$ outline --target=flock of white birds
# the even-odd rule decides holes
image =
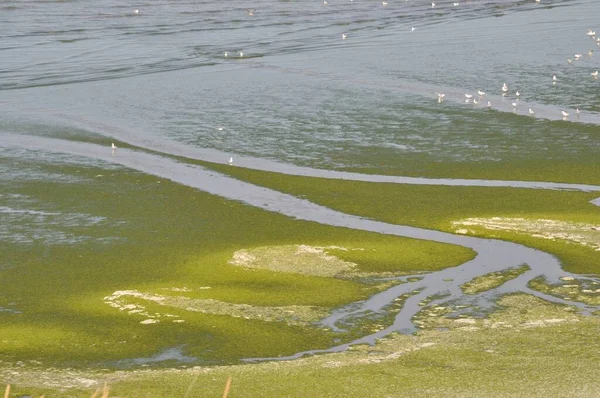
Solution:
[[[477,106],[487,93],[479,89],[477,91],[477,99],[473,94],[465,93],[465,103],[472,103]],[[592,39],[599,48],[600,46],[600,37],[596,37],[596,31],[590,28],[586,35]],[[567,59],[568,64],[572,65],[574,61],[579,61],[584,55],[579,53]],[[511,104],[515,112],[519,102],[520,93],[517,89],[515,93],[515,99]],[[503,97],[509,95],[509,88],[505,82],[500,89]],[[446,94],[436,92],[438,103],[442,103],[445,98]],[[569,112],[561,110],[562,118],[564,121],[570,116]],[[249,17],[255,15],[256,9],[245,9]],[[593,79],[598,80],[599,71],[597,70],[590,73]],[[558,80],[557,75],[552,75],[552,84],[555,85]],[[241,50],[236,53],[238,58],[243,58],[245,54]],[[535,112],[532,108],[528,108],[528,114],[534,116]],[[348,37],[347,33],[342,33],[341,38],[345,41]],[[382,7],[388,6],[388,1],[382,0]],[[488,109],[492,107],[491,101],[487,101],[486,105]],[[134,9],[132,14],[139,15],[139,9]],[[458,7],[461,2],[453,2],[453,7]],[[233,156],[228,160],[228,164],[233,165]],[[589,50],[587,54],[591,58],[593,54],[593,50]],[[223,54],[226,59],[230,54],[226,50]],[[435,8],[437,4],[431,1],[431,8]],[[113,142],[112,147],[113,155],[116,148],[117,148]],[[323,5],[327,6],[329,1],[323,0]],[[411,27],[411,32],[415,31],[416,27]],[[576,108],[576,114],[580,114],[580,110]],[[223,127],[218,127],[219,132],[223,130]],[[533,0],[538,4],[542,0]]]
[[[465,93],[465,103],[472,103],[477,106],[486,94],[483,90],[477,90],[478,98],[474,98],[473,94]],[[596,31],[590,28],[586,34],[589,37],[600,47],[600,37],[596,37]],[[515,112],[519,102],[520,93],[517,89],[515,93],[515,101],[511,103],[511,104]],[[504,82],[501,88],[503,98],[509,94],[509,89],[506,83]],[[575,54],[573,59],[569,58],[567,60],[568,64],[572,65],[573,60],[578,61],[582,58],[583,54]],[[445,94],[436,92],[438,104],[439,103],[443,102],[445,98]],[[561,114],[564,121],[570,116],[570,113],[562,109]],[[591,77],[595,80],[598,80],[599,71],[597,70],[590,73]],[[552,84],[555,85],[559,80],[556,75],[552,75]],[[535,115],[535,111],[531,108],[528,108],[528,115]],[[593,50],[590,49],[587,54],[589,58],[593,56]],[[487,107],[490,108],[492,107],[491,101],[487,101]],[[578,116],[581,112],[577,107],[576,113]],[[539,0],[535,1],[539,3]]]

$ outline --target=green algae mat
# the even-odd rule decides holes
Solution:
[[[228,376],[233,378],[231,396],[337,396],[408,395],[425,392],[441,396],[495,395],[498,390],[517,397],[532,389],[560,394],[578,387],[584,397],[597,387],[590,379],[598,353],[592,348],[583,352],[576,347],[591,346],[598,329],[597,316],[580,316],[572,307],[553,305],[526,295],[505,296],[499,303],[502,309],[486,315],[451,317],[452,306],[426,307],[415,318],[417,335],[391,335],[373,347],[357,346],[347,352],[285,362],[238,364],[242,358],[281,356],[308,349],[325,348],[354,339],[360,331],[377,330],[386,319],[340,334],[314,324],[335,308],[364,299],[390,286],[387,277],[434,271],[464,263],[476,255],[470,250],[452,245],[389,236],[295,220],[120,167],[44,166],[45,171],[65,177],[63,182],[36,180],[8,184],[1,206],[14,208],[13,198],[30,203],[11,224],[16,241],[3,243],[0,251],[2,287],[0,294],[0,375],[13,384],[12,395],[89,396],[107,382],[114,396],[213,396],[220,393]],[[557,255],[570,271],[597,274],[598,259],[596,227],[600,222],[594,193],[505,188],[419,186],[365,183],[290,176],[212,165],[216,169],[240,179],[298,196],[340,211],[384,221],[482,237],[492,237],[523,243]],[[565,299],[597,304],[595,287],[571,280],[556,286],[534,279],[529,287]],[[519,276],[525,267],[483,275],[462,286],[465,294],[484,291]],[[562,385],[549,385],[556,378],[565,380]]]
[[[3,242],[0,251],[0,310],[0,359],[6,366],[22,363],[61,367],[122,368],[197,363],[212,365],[234,363],[245,357],[267,357],[332,346],[334,339],[345,338],[313,324],[336,307],[364,299],[390,285],[373,278],[423,272],[461,264],[474,256],[474,252],[457,246],[381,235],[299,221],[227,200],[123,168],[106,169],[65,165],[46,167],[44,171],[65,176],[64,183],[37,181],[9,183],[1,205],[16,207],[10,197],[27,198],[29,207],[14,215],[10,232],[22,241]],[[37,230],[37,236],[18,233],[20,228]]]

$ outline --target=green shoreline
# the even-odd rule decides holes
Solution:
[[[12,397],[27,394],[34,396],[88,397],[107,382],[111,396],[138,396],[149,397],[182,396],[213,397],[222,394],[227,377],[232,377],[231,396],[301,397],[306,396],[351,396],[360,397],[383,396],[410,396],[424,393],[437,397],[465,397],[478,396],[501,397],[568,397],[575,392],[582,397],[595,397],[600,384],[595,376],[600,355],[596,342],[600,318],[577,315],[567,307],[553,305],[527,295],[512,295],[500,300],[504,307],[486,319],[461,318],[464,322],[455,321],[448,332],[431,328],[412,336],[396,335],[380,340],[376,346],[358,346],[346,352],[323,355],[283,362],[271,362],[220,367],[197,367],[185,369],[118,371],[114,372],[67,369],[42,369],[34,367],[0,368],[2,379],[12,381]]]
[[[578,223],[589,223],[600,226],[600,211],[590,201],[600,196],[599,192],[588,192],[530,189],[524,188],[448,186],[378,183],[286,175],[204,162],[193,162],[241,180],[306,199],[312,202],[346,213],[374,219],[394,224],[406,225],[456,233],[453,222],[473,217],[487,218],[498,217],[519,217],[533,220],[548,219]],[[472,236],[500,239],[522,244],[554,254],[561,260],[566,270],[577,273],[600,273],[600,251],[558,239],[551,241],[509,231],[488,231],[478,227]]]
[[[11,300],[24,314],[0,312],[0,376],[13,385],[13,395],[88,396],[106,380],[118,396],[183,396],[189,387],[195,396],[213,396],[221,392],[227,375],[234,376],[232,396],[305,396],[311,385],[310,395],[334,396],[352,393],[356,396],[411,394],[422,391],[441,396],[473,395],[480,389],[493,397],[499,390],[499,374],[514,384],[501,386],[516,397],[532,389],[560,394],[560,390],[545,384],[548,380],[565,377],[564,388],[583,387],[581,397],[598,386],[591,381],[592,366],[600,357],[597,351],[583,357],[577,347],[592,344],[598,325],[598,316],[583,317],[523,294],[502,298],[506,310],[488,314],[489,318],[513,324],[513,328],[489,329],[478,319],[443,332],[452,322],[432,312],[426,327],[415,336],[394,335],[380,341],[376,347],[357,347],[346,353],[330,354],[283,363],[217,366],[236,363],[240,357],[265,357],[330,346],[339,337],[326,330],[294,324],[187,311],[178,307],[169,307],[168,314],[186,323],[166,323],[164,306],[131,296],[123,305],[142,306],[148,313],[162,313],[159,325],[140,324],[142,318],[111,307],[103,299],[118,291],[131,290],[206,305],[208,299],[229,305],[278,306],[312,306],[327,310],[368,297],[382,287],[353,277],[323,277],[260,269],[247,270],[229,264],[235,251],[301,245],[328,247],[327,254],[355,264],[361,273],[417,273],[457,265],[471,259],[475,253],[460,247],[420,240],[387,236],[295,220],[126,169],[103,170],[95,167],[51,166],[48,171],[82,178],[79,183],[30,182],[8,187],[11,191],[49,204],[58,197],[62,206],[51,211],[90,213],[107,219],[100,234],[94,228],[74,227],[68,231],[94,238],[80,245],[33,245],[28,253],[5,245],[0,248],[9,261],[26,264],[35,271],[24,274],[19,266],[1,271],[5,288],[0,294],[0,306],[7,306]],[[186,160],[252,183],[295,195],[337,210],[392,223],[456,232],[451,222],[475,217],[531,217],[600,224],[597,207],[588,203],[597,193],[506,188],[414,186],[299,177]],[[598,274],[600,253],[572,242],[550,241],[518,233],[478,229],[472,234],[518,242],[552,253],[560,258],[568,271]],[[175,362],[159,363],[153,370],[101,371],[106,366],[127,358],[149,357],[165,349],[184,345],[186,355],[202,357],[208,367],[160,369],[181,366]],[[99,242],[108,236],[124,236],[128,239],[107,245]],[[563,369],[570,366],[587,368],[575,376]],[[94,381],[88,387],[76,381],[77,377]],[[550,340],[561,347],[548,347],[545,342]],[[526,383],[517,374],[527,374]]]

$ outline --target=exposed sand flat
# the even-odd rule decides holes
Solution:
[[[510,218],[498,217],[490,218],[469,218],[464,220],[456,221],[452,223],[457,233],[464,234],[474,232],[473,227],[479,227],[491,230],[508,231],[526,234],[540,238],[552,240],[564,240],[593,248],[593,249],[600,252],[600,225],[545,219]]]
[[[355,263],[345,261],[326,252],[327,247],[316,247],[305,245],[285,245],[281,246],[273,246],[261,247],[248,250],[244,249],[236,251],[229,263],[233,265],[241,266],[247,268],[252,268],[269,270],[277,272],[288,272],[314,276],[333,277],[351,273],[356,267]],[[348,250],[345,248],[335,247],[335,249]]]
[[[157,304],[164,307],[186,311],[217,315],[226,315],[238,318],[261,320],[268,322],[275,322],[282,321],[291,324],[305,324],[319,319],[329,314],[325,310],[317,307],[296,305],[292,306],[270,307],[263,307],[244,304],[235,304],[212,299],[193,299],[182,296],[172,296],[141,292],[137,290],[116,291],[111,295],[104,298],[105,303],[112,307],[143,319],[139,323],[149,325],[164,321],[178,323],[184,322],[180,315],[176,315],[165,312],[150,312],[147,305],[140,304],[140,301],[145,301],[149,304]]]

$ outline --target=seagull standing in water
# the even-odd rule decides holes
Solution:
[[[505,82],[502,87],[503,96],[507,94],[506,93],[508,92],[508,87]]]
[[[117,149],[117,147],[113,142],[111,145],[112,153],[113,157],[115,153],[115,149]]]
[[[342,36],[342,40],[346,40],[347,36],[347,34],[343,33]]]
[[[593,73],[592,71],[591,76],[595,78],[593,79],[597,79],[598,77],[598,73],[600,72],[596,71],[594,72]]]
[[[254,9],[246,9],[247,12],[249,16],[254,16],[254,14],[256,10]]]
[[[228,161],[228,163],[229,165],[233,165],[233,157],[230,157]]]
[[[486,93],[481,90],[478,90],[477,92],[480,97],[484,96]]]
[[[565,111],[561,111],[562,117],[563,115],[563,120],[567,120],[566,119],[569,115],[569,113]]]
[[[528,111],[530,115],[534,115],[535,112],[534,112],[532,108],[531,109],[530,107]]]
[[[436,91],[436,93],[438,97],[438,103],[440,103],[444,101],[445,94],[443,93],[437,93]]]

